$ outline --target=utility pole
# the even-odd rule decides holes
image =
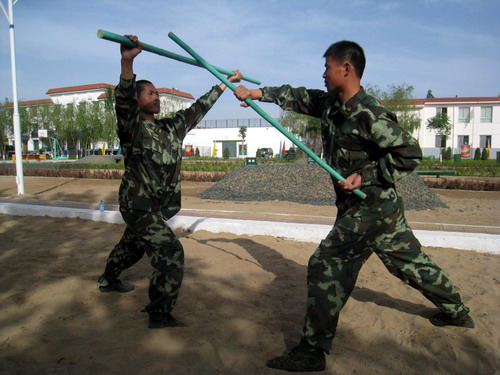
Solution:
[[[8,0],[8,12],[6,12],[2,3],[0,1],[0,6],[6,17],[9,24],[10,43],[11,61],[12,82],[13,98],[13,109],[14,107],[13,117],[15,150],[16,170],[16,185],[17,183],[18,194],[24,194],[24,183],[22,159],[22,155],[21,132],[19,110],[18,105],[17,86],[15,54],[14,31],[14,27],[13,6],[17,1]]]

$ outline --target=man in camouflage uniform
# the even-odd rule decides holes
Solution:
[[[121,45],[121,72],[120,83],[115,89],[118,126],[117,130],[124,156],[125,170],[119,192],[120,211],[127,226],[122,238],[109,255],[104,272],[97,280],[100,292],[127,292],[134,289],[133,285],[118,279],[122,271],[139,261],[146,252],[155,270],[151,277],[149,289],[150,302],[143,310],[149,313],[149,328],[175,327],[184,325],[171,315],[181,285],[183,274],[184,254],[182,245],[167,224],[167,220],[175,215],[181,208],[180,171],[182,152],[182,142],[187,133],[199,122],[221,95],[226,87],[224,84],[216,85],[187,109],[178,111],[173,117],[157,120],[153,116],[161,111],[158,93],[152,83],[145,81],[135,82],[135,75],[133,71],[133,60],[142,51],[142,47],[136,36],[126,36],[139,46],[132,48]],[[241,72],[235,71],[236,75],[228,79],[237,83],[241,78]]]
[[[459,295],[444,272],[421,251],[421,246],[406,222],[402,200],[395,187],[395,182],[412,172],[421,161],[422,153],[417,141],[397,124],[396,116],[383,108],[376,99],[366,94],[360,84],[365,65],[364,51],[354,42],[342,41],[331,45],[324,55],[326,59],[324,77],[327,92],[287,86],[249,90],[240,85],[234,93],[241,100],[248,98],[279,104],[283,109],[322,119],[321,131],[325,157],[328,164],[346,178],[347,182],[334,182],[338,212],[334,227],[309,260],[307,281],[308,285],[307,311],[300,344],[287,354],[268,361],[269,367],[293,371],[319,371],[325,369],[325,352],[329,354],[335,334],[340,312],[353,290],[359,271],[364,263],[374,251],[390,272],[407,284],[416,288],[442,311],[429,319],[437,326],[451,325],[473,328],[473,322]],[[368,196],[363,200],[352,194],[352,189],[360,188]]]

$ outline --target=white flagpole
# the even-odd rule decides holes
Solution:
[[[10,43],[11,63],[13,98],[13,109],[14,107],[13,117],[15,150],[16,166],[16,181],[18,190],[18,194],[24,194],[24,184],[22,160],[22,155],[21,132],[19,112],[18,105],[17,86],[15,54],[14,31],[13,4],[12,0],[8,0],[8,14],[6,14],[9,25]],[[0,4],[5,14],[5,10],[0,2]]]

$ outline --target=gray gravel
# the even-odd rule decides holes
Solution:
[[[243,201],[284,201],[315,205],[335,205],[335,194],[330,176],[327,171],[315,164],[307,165],[299,164],[267,165],[247,166],[236,169],[211,187],[197,196],[200,198],[218,200]],[[447,207],[439,198],[425,183],[419,175],[413,173],[396,184],[398,190],[403,197],[406,210],[424,210],[442,207]]]

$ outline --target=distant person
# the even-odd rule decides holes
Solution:
[[[397,124],[396,116],[382,107],[376,99],[366,94],[360,82],[365,66],[365,56],[361,47],[354,42],[341,41],[331,45],[325,53],[325,69],[323,77],[327,91],[291,87],[287,85],[250,90],[243,86],[237,87],[235,94],[239,100],[252,99],[276,103],[286,110],[320,118],[324,154],[328,164],[346,178],[347,182],[334,182],[338,212],[335,225],[309,260],[307,281],[308,291],[306,316],[300,343],[288,353],[267,362],[268,367],[297,372],[325,370],[325,352],[329,354],[335,335],[340,311],[350,296],[362,265],[374,251],[392,274],[419,291],[439,308],[440,312],[430,318],[431,323],[438,326],[449,325],[472,328],[474,324],[452,283],[442,270],[426,255],[405,220],[403,202],[395,186],[395,182],[411,173],[421,161],[422,153],[417,141]],[[363,200],[351,193],[353,189],[360,189],[368,196]]]
[[[150,303],[142,310],[149,314],[149,328],[177,327],[185,325],[173,317],[171,313],[177,299],[183,277],[184,253],[182,245],[167,224],[167,220],[174,216],[181,208],[180,172],[182,153],[182,142],[187,133],[198,123],[214,104],[226,88],[224,84],[216,85],[187,109],[178,111],[173,117],[157,120],[154,115],[160,113],[160,102],[158,92],[152,83],[144,80],[136,81],[133,69],[133,60],[143,50],[137,36],[125,35],[138,46],[130,48],[121,44],[121,79],[115,90],[118,127],[120,146],[124,156],[125,171],[119,191],[120,212],[127,226],[120,241],[111,252],[107,260],[105,270],[98,280],[98,287],[101,292],[128,292],[134,289],[133,285],[119,279],[121,272],[135,264],[146,252],[155,270],[150,278],[149,295]],[[229,78],[230,82],[239,82],[242,76],[239,71],[235,71],[235,75]]]

